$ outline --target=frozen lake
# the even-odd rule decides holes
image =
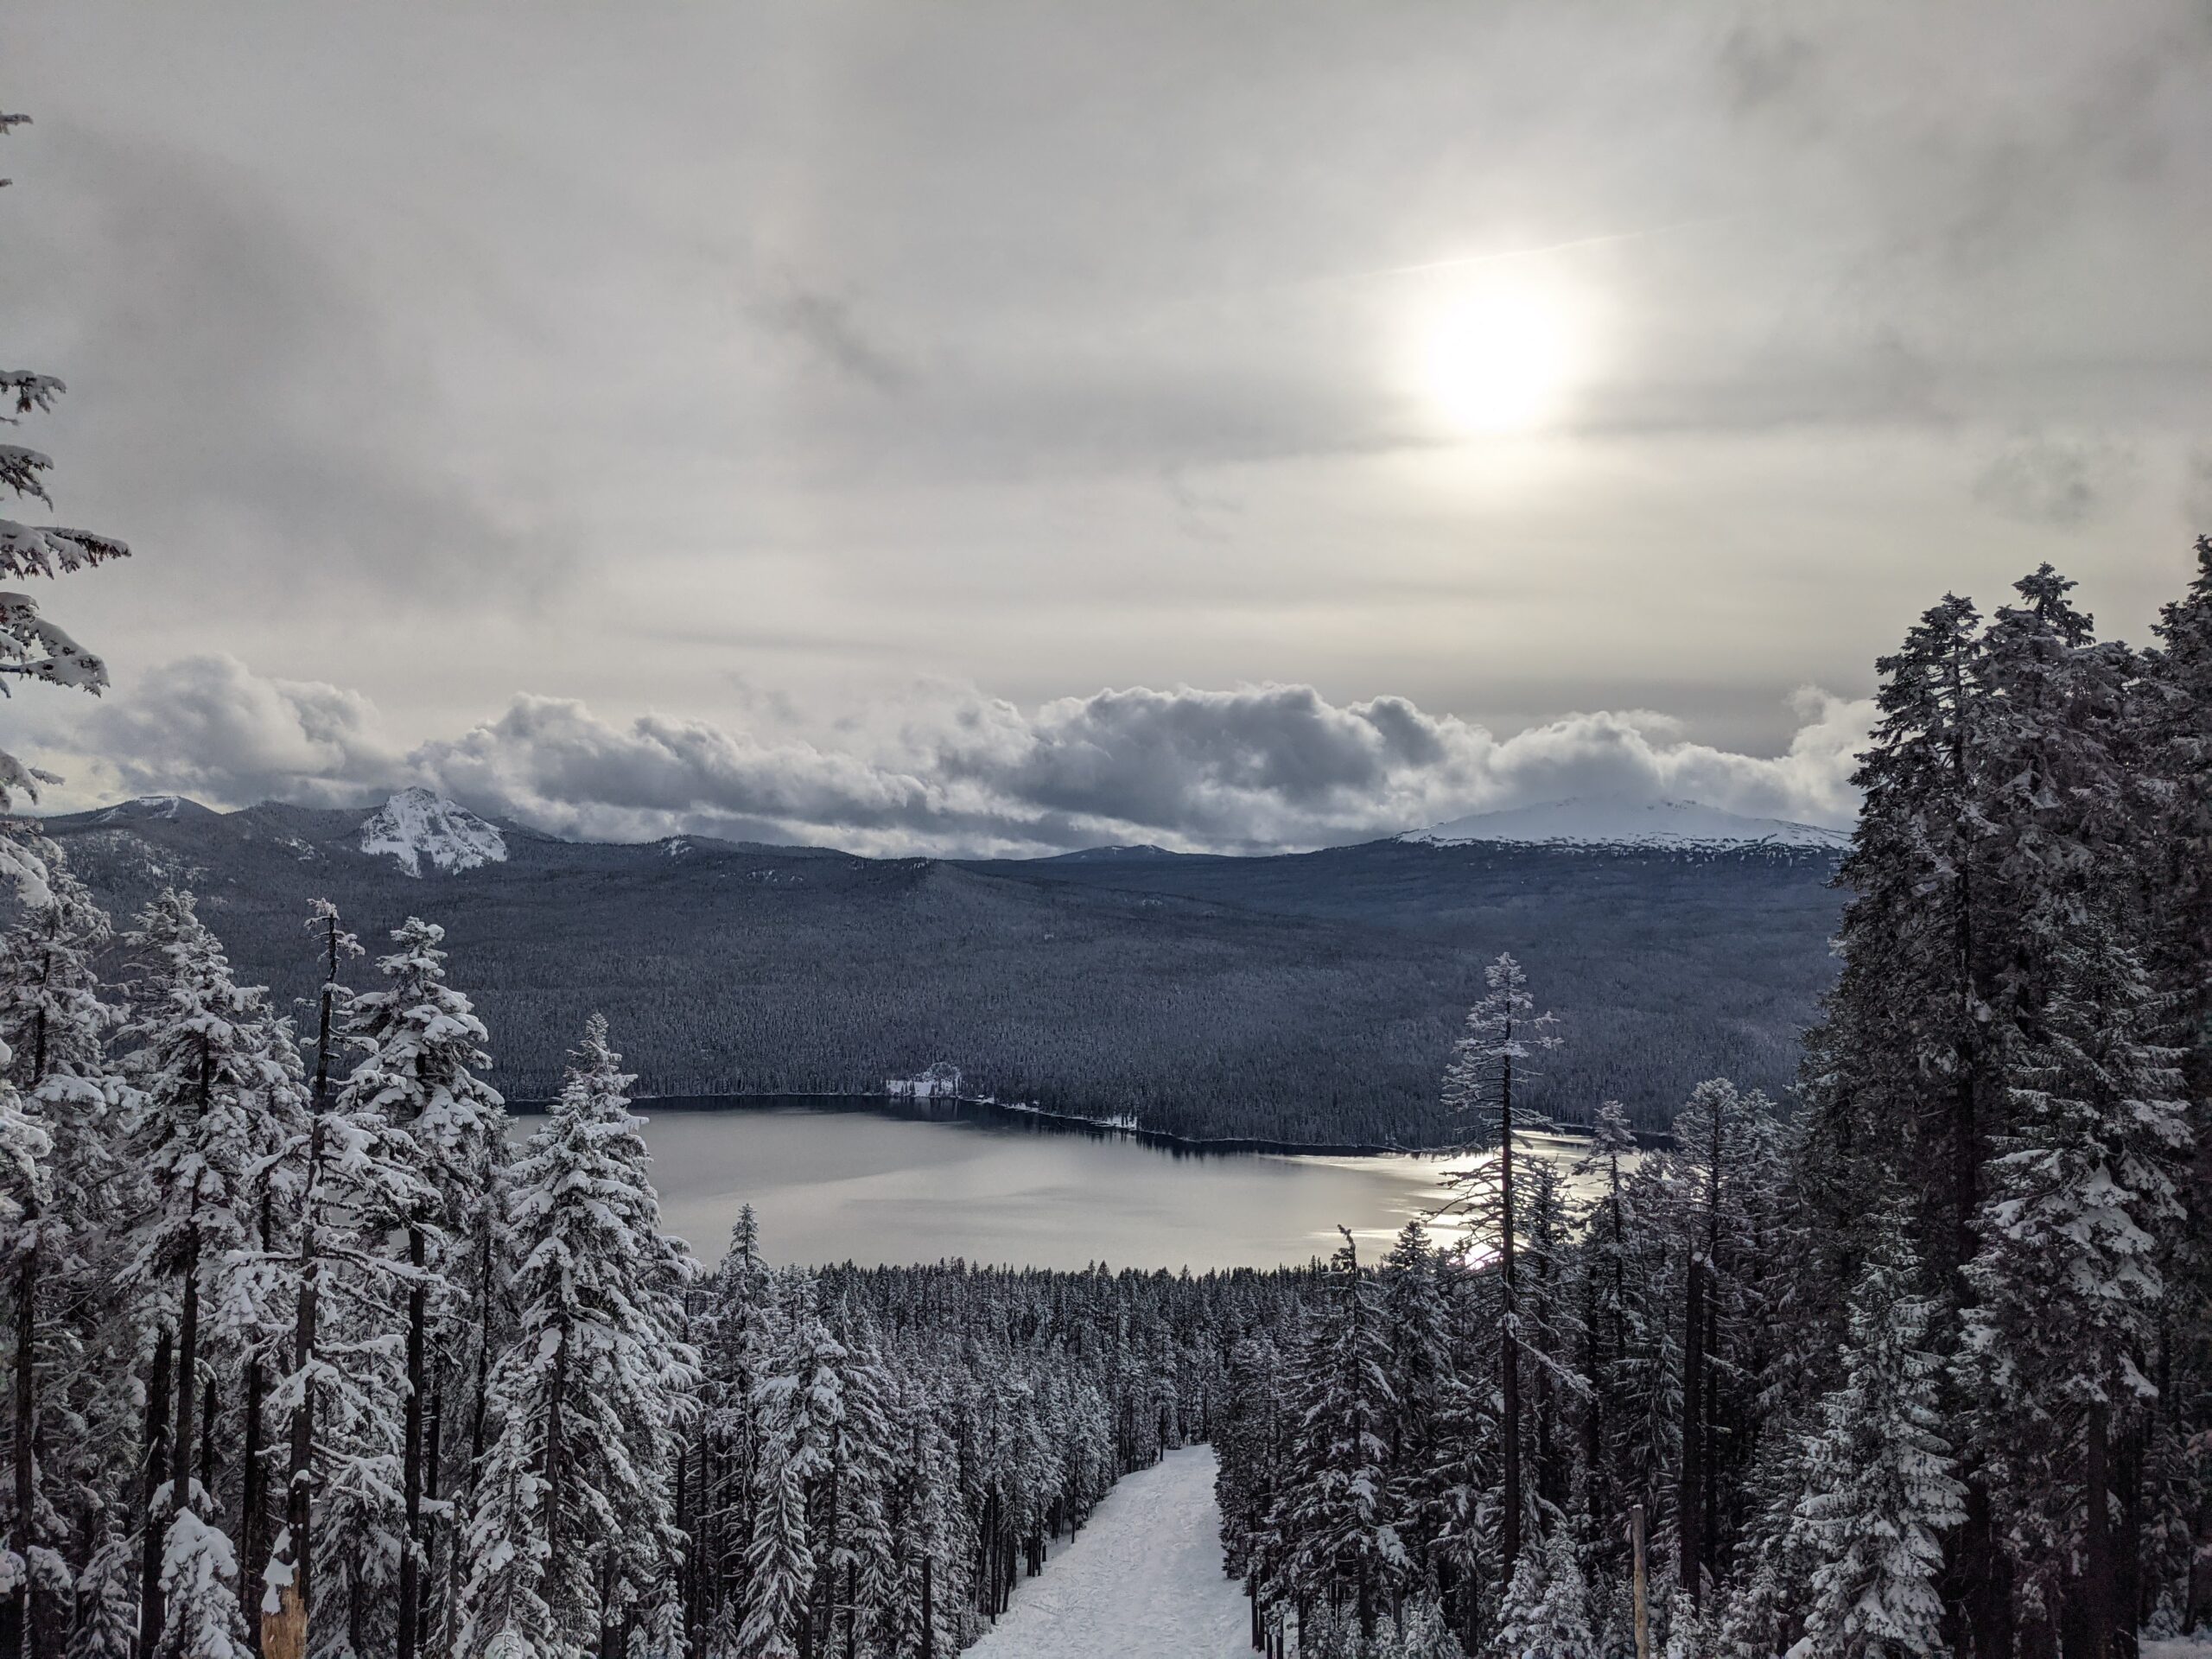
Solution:
[[[1377,1251],[1408,1219],[1437,1203],[1441,1164],[1435,1159],[1195,1153],[1000,1117],[925,1122],[865,1109],[828,1110],[791,1104],[702,1108],[640,1102],[667,1224],[707,1261],[719,1258],[741,1205],[750,1202],[760,1220],[765,1252],[775,1262],[901,1263],[958,1256],[979,1262],[1058,1267],[1211,1268],[1299,1264],[1334,1247],[1339,1223]]]

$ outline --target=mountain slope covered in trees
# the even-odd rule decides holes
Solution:
[[[225,815],[165,798],[45,822],[102,902],[128,914],[171,881],[193,887],[244,972],[290,1006],[317,982],[296,918],[318,896],[376,932],[434,906],[457,965],[503,1042],[492,1077],[512,1097],[544,1098],[558,1083],[551,1060],[592,1010],[607,1014],[650,1095],[855,1091],[949,1059],[981,1090],[1082,1116],[1128,1116],[1169,1134],[1327,1143],[1432,1143],[1442,1132],[1434,1090],[1457,1015],[1478,990],[1480,961],[1510,948],[1541,982],[1572,988],[1557,1000],[1575,1038],[1532,1085],[1564,1115],[1580,1119],[1609,1096],[1656,1127],[1697,1079],[1722,1071],[1779,1092],[1834,970],[1826,947],[1840,907],[1825,853],[1371,844],[1298,855],[945,863],[686,839],[635,847],[567,842],[505,824],[397,857],[387,824],[448,817],[443,807],[378,813],[351,811],[265,804]]]

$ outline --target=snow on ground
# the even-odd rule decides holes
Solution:
[[[1240,1585],[1224,1577],[1214,1488],[1217,1460],[1210,1446],[1171,1452],[1160,1465],[1124,1477],[1109,1493],[1082,1531],[1049,1558],[1039,1577],[1018,1581],[1010,1610],[963,1659],[1250,1659],[1248,1607]]]
[[[408,874],[420,877],[424,859],[443,872],[462,871],[506,860],[508,855],[504,837],[496,827],[444,798],[418,786],[400,791],[361,826],[359,847],[363,854],[392,856]]]
[[[1478,814],[1403,834],[1399,840],[1446,845],[1493,842],[1586,847],[1656,846],[1687,849],[1766,846],[1847,849],[1852,839],[1847,831],[1777,819],[1747,817],[1691,801],[1642,801],[1617,797],[1581,798]]]
[[[2200,1636],[2193,1638],[2157,1640],[2145,1638],[2139,1644],[2140,1659],[2212,1659],[2212,1638]]]

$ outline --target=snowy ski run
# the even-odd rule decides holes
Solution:
[[[1214,1487],[1217,1459],[1211,1446],[1193,1446],[1169,1452],[1160,1465],[1123,1477],[1101,1503],[1086,1526],[1047,1561],[1040,1576],[1017,1585],[1010,1611],[966,1656],[970,1659],[1249,1659],[1249,1612],[1241,1586],[1224,1576]]]

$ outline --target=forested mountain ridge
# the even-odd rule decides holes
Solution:
[[[418,824],[458,814],[499,840],[497,860],[440,843],[409,860],[391,845],[391,808],[311,809],[271,802],[225,814],[168,796],[44,821],[104,905],[130,914],[168,883],[193,887],[244,971],[290,1006],[317,982],[296,919],[308,899],[327,896],[378,932],[430,905],[446,923],[453,958],[501,1039],[493,1079],[516,1099],[550,1095],[563,1035],[599,1007],[621,1029],[645,1092],[661,1095],[868,1090],[943,1058],[991,1094],[1194,1137],[1414,1144],[1440,1137],[1434,1083],[1483,958],[1510,948],[1554,994],[1573,1038],[1531,1085],[1546,1105],[1571,1118],[1617,1096],[1643,1125],[1659,1126],[1694,1083],[1718,1071],[1779,1090],[1832,973],[1825,944],[1839,911],[1829,855],[1817,849],[1561,849],[1495,842],[1444,847],[1391,841],[1277,857],[1141,856],[969,862],[864,859],[839,852],[686,837],[638,845],[569,842],[429,800],[396,816]]]

